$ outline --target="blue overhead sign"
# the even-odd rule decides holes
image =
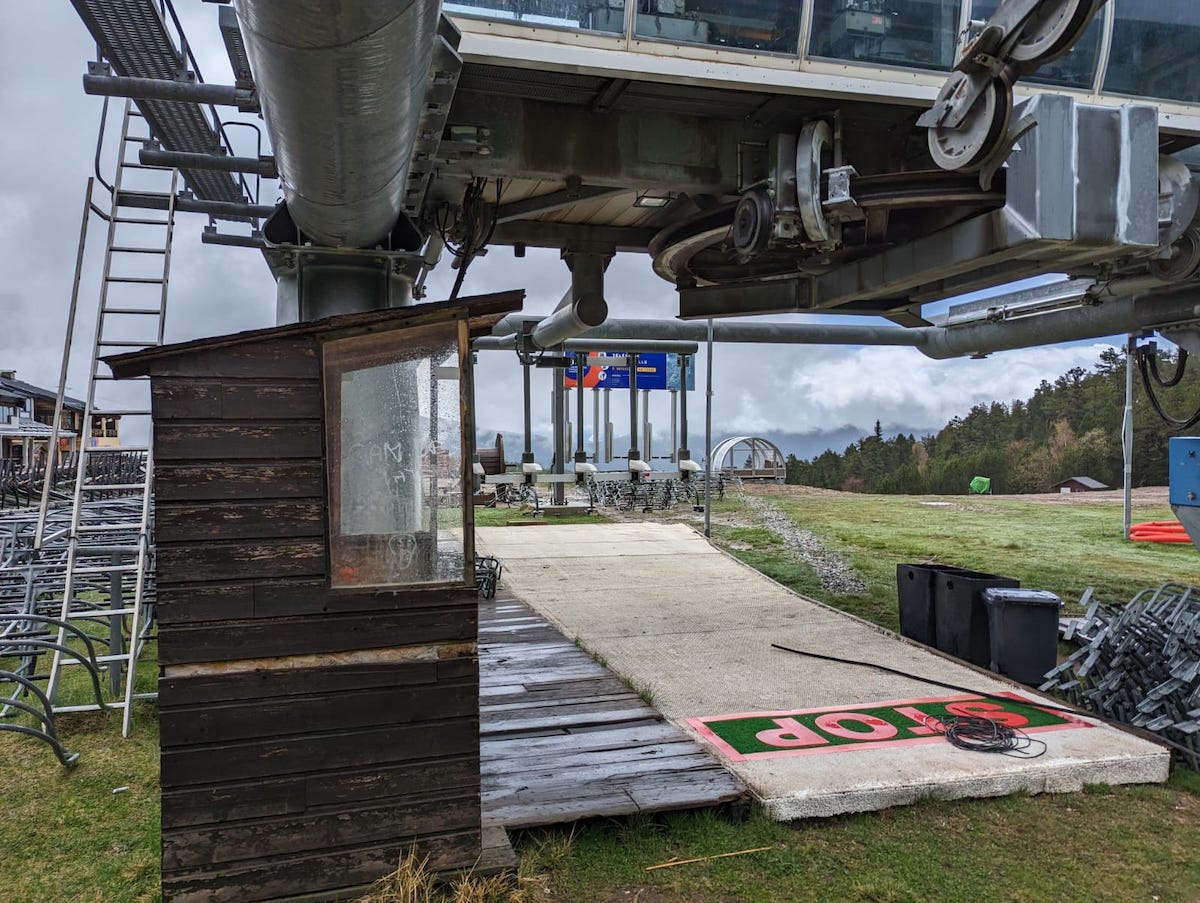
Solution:
[[[630,389],[630,378],[627,355],[619,352],[593,352],[588,354],[588,364],[585,368],[583,384],[585,388]],[[637,389],[642,390],[678,390],[680,385],[679,355],[659,352],[639,354],[637,361]],[[575,367],[567,367],[564,372],[564,384],[568,387],[575,387],[578,377]],[[690,391],[695,389],[694,361],[689,361],[687,387]]]

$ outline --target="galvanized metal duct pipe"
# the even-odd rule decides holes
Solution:
[[[357,0],[353,3],[334,3],[322,0],[234,0],[290,213],[297,226],[319,244],[341,247],[373,247],[389,234],[400,215],[408,167],[427,84],[440,8],[439,0]]]
[[[640,353],[663,352],[681,354],[695,354],[699,345],[693,341],[653,339],[619,339],[621,340],[588,338],[566,340],[560,346],[567,353],[584,352],[601,352]],[[513,350],[517,341],[516,336],[485,336],[473,340],[472,347],[477,350]],[[660,324],[668,321],[634,321]],[[622,323],[631,321],[616,321]]]
[[[604,272],[612,257],[598,254],[569,253],[564,256],[572,275],[572,286],[557,310],[548,317],[540,321],[531,334],[532,341],[538,348],[550,348],[602,324],[607,316],[608,308],[604,298]]]
[[[1159,293],[997,323],[983,323],[953,327],[926,327],[919,330],[926,337],[918,349],[927,356],[937,360],[1123,334],[1200,319],[1200,293],[1194,285],[1169,294]]]
[[[911,328],[823,324],[713,322],[713,341],[727,343],[907,346],[916,348],[930,358],[945,359],[1122,334],[1200,320],[1200,286],[1192,284],[1171,288],[1154,279],[1140,277],[1110,282],[1096,295],[1097,303],[993,322]],[[709,327],[706,323],[672,320],[622,319],[608,321],[577,340],[595,348],[602,340],[671,341],[697,341],[706,337]],[[504,336],[477,340],[511,348],[511,338]],[[496,347],[481,343],[480,348]]]

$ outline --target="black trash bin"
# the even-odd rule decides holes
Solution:
[[[936,616],[934,603],[935,579],[938,572],[959,570],[951,566],[935,564],[897,564],[897,590],[900,630],[902,636],[930,646],[937,647]]]
[[[990,667],[991,648],[987,608],[982,599],[983,591],[990,588],[1019,588],[1020,584],[1016,579],[964,569],[947,569],[936,574],[934,599],[937,645],[938,649],[983,668]]]
[[[1059,616],[1062,605],[1060,598],[1053,593],[1039,590],[989,588],[982,593],[987,608],[990,634],[990,669],[1020,682],[1040,686],[1048,672],[1056,666]]]

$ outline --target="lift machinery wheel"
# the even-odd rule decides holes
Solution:
[[[1011,87],[1004,80],[991,78],[973,105],[956,128],[938,126],[928,129],[927,138],[929,151],[935,163],[943,169],[967,173],[977,170],[996,148],[1006,135],[1012,112],[1013,100]],[[952,75],[944,93],[952,94],[959,90],[964,90],[971,75],[957,71]]]
[[[1090,24],[1094,11],[1100,4],[1093,0],[1042,0],[1026,22],[1018,38],[1009,51],[1011,59],[1021,65],[1022,70],[1030,71],[1068,51]]]
[[[741,260],[748,261],[767,248],[770,238],[774,214],[774,205],[767,190],[763,188],[753,188],[745,193],[738,202],[735,209],[731,229],[733,244]]]

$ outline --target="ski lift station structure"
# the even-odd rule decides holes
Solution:
[[[243,568],[202,602],[190,588],[155,583],[159,648],[177,656],[162,678],[164,781],[164,895],[181,899],[338,893],[387,870],[405,837],[437,838],[447,869],[479,861],[479,680],[469,505],[451,581],[404,584],[389,573],[342,594],[325,539],[337,533],[322,496],[355,488],[330,479],[341,425],[379,401],[403,367],[423,375],[410,394],[404,443],[371,434],[397,466],[390,485],[413,487],[394,507],[429,520],[430,530],[406,532],[398,520],[359,537],[432,563],[442,514],[470,499],[471,392],[436,402],[456,378],[469,387],[473,349],[498,340],[528,356],[653,340],[909,346],[938,359],[1153,329],[1200,351],[1200,183],[1192,176],[1200,134],[1200,8],[1188,0],[803,0],[649,0],[436,1],[214,0],[214,19],[235,83],[206,83],[171,0],[70,0],[98,48],[83,80],[89,94],[125,98],[85,199],[75,286],[92,210],[108,224],[85,421],[99,406],[154,423],[126,530],[134,551],[110,572],[135,576],[133,636],[151,575],[155,528],[168,531],[171,499],[218,508],[234,497],[257,527],[278,524],[277,507],[296,514],[295,536],[266,543],[279,554],[281,589],[265,577],[246,534],[224,537],[177,575]],[[234,337],[215,322],[203,348],[162,347],[176,216],[206,215],[203,242],[261,252],[275,280],[275,329]],[[339,723],[317,746],[291,745],[311,759],[284,764],[265,738],[250,781],[261,791],[248,816],[233,775],[216,773],[204,744],[238,747],[265,728],[253,705],[207,707],[210,700],[251,699],[265,685],[298,713],[312,681],[343,695],[328,707]],[[486,311],[492,335],[478,336],[461,291],[473,259],[506,248],[558,251],[571,286],[551,316],[514,322],[507,303]],[[433,728],[451,719],[463,792],[452,807],[441,790],[411,801],[410,763],[387,760],[397,732]],[[610,320],[604,275],[615,253],[639,253],[678,300],[679,320]],[[364,814],[327,782],[305,778],[317,760],[392,787],[405,816]],[[418,656],[361,647],[380,609],[397,619],[446,608]],[[455,412],[463,445],[457,477],[418,452],[424,432]],[[1070,274],[1071,281],[930,313],[927,304],[1045,274]],[[247,441],[217,480],[195,478],[233,435],[278,437],[287,468],[264,467],[265,443]],[[453,255],[459,274],[447,305],[380,314],[424,299],[427,275]],[[768,471],[783,462],[766,440],[738,436],[709,463],[744,454]],[[97,577],[73,528],[61,617],[69,621],[74,574]],[[270,641],[229,650],[232,666],[202,647],[212,636]],[[413,324],[435,312],[454,335],[428,346]],[[374,346],[407,334],[415,357],[397,362]],[[722,319],[801,312],[817,322],[732,322]],[[298,408],[263,402],[263,387],[285,389]],[[260,183],[279,177],[281,204],[264,203]],[[139,645],[109,657],[132,676]],[[371,683],[401,678],[389,655],[418,676],[411,685]],[[441,508],[441,479],[455,480],[458,501]],[[80,464],[72,528],[79,527],[85,488]],[[262,480],[248,497],[234,476],[249,471]],[[398,728],[373,725],[383,697]],[[126,732],[134,696],[131,678],[122,693]],[[429,711],[438,692],[459,708]],[[426,773],[430,786],[450,779],[441,767]],[[181,513],[174,526],[199,530],[195,517]],[[111,408],[97,388],[126,394]],[[171,770],[183,758],[207,772]],[[412,501],[426,484],[431,504]]]

